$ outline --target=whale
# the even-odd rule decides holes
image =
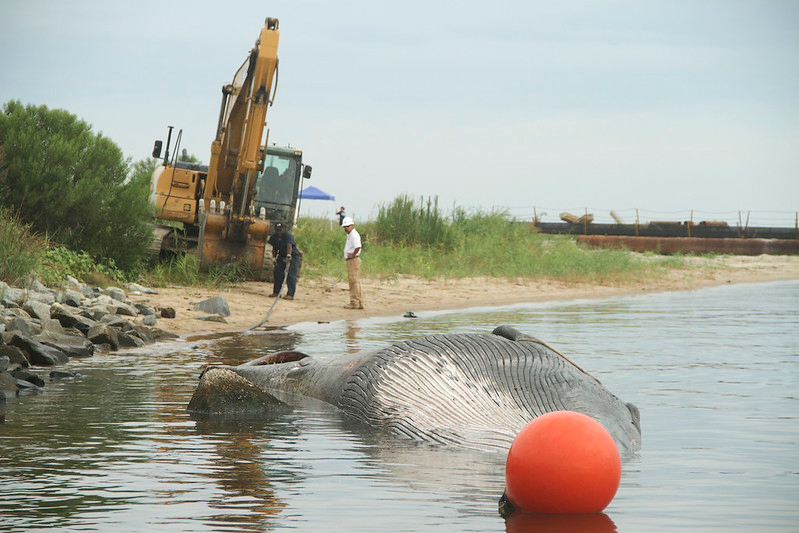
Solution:
[[[594,418],[610,433],[622,455],[641,449],[640,412],[634,404],[624,402],[604,387],[601,382],[543,341],[508,326],[501,326],[488,333],[456,333],[432,335],[397,342],[383,348],[344,355],[310,356],[298,351],[285,351],[267,355],[237,366],[214,366],[206,369],[187,409],[196,414],[230,414],[238,409],[233,403],[239,401],[284,407],[288,397],[275,398],[272,394],[285,393],[315,398],[334,405],[350,416],[370,426],[418,441],[505,453],[521,429],[538,416],[555,411],[576,411]],[[244,411],[252,412],[252,405],[247,405]]]

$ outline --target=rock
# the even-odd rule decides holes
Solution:
[[[148,328],[143,326],[136,325],[127,333],[134,336],[140,339],[146,344],[152,344],[156,342],[156,337],[153,331]]]
[[[167,308],[160,308],[160,314],[162,318],[174,319],[176,316],[176,312],[174,308],[170,307],[165,307]]]
[[[198,320],[213,322],[227,323],[227,320],[222,316],[218,314],[195,317]]]
[[[135,283],[129,283],[124,286],[130,292],[137,292],[143,294],[159,294],[154,290]]]
[[[35,279],[30,282],[29,288],[34,291],[38,293],[48,293],[52,291],[46,287],[37,279]]]
[[[47,304],[36,300],[29,299],[23,304],[22,309],[28,313],[32,317],[37,318],[43,322],[50,319],[50,310],[51,304]]]
[[[72,290],[73,291],[78,291],[86,285],[71,276],[67,275],[64,282],[60,286],[66,291]]]
[[[64,352],[51,346],[49,346],[31,337],[15,333],[8,342],[9,345],[16,346],[27,354],[27,358],[31,365],[46,366],[52,366],[68,362],[69,358]]]
[[[50,318],[42,321],[42,333],[63,333],[64,329],[60,322],[54,318]]]
[[[103,290],[103,294],[108,296],[115,300],[122,302],[126,302],[127,298],[125,291],[117,287],[109,286]]]
[[[139,313],[137,308],[129,304],[121,302],[117,302],[117,306],[116,313],[120,315],[131,316],[136,317]]]
[[[106,353],[114,351],[115,349],[114,347],[107,343],[96,343],[94,344],[95,348],[95,353]]]
[[[0,372],[7,371],[10,365],[10,359],[8,356],[4,356],[0,355]]]
[[[56,298],[57,302],[72,307],[80,307],[82,303],[85,298],[81,292],[74,290],[68,290],[63,292]]]
[[[97,288],[84,285],[77,290],[84,295],[85,298],[89,299],[93,299],[101,295],[101,291]]]
[[[83,309],[83,310],[80,314],[87,317],[96,322],[99,322],[102,318],[106,316],[115,314],[115,307],[112,311],[107,305],[90,305]]]
[[[152,327],[157,325],[157,319],[155,315],[145,315],[142,319],[142,321],[141,321],[144,326],[148,326]]]
[[[180,336],[175,333],[169,332],[160,328],[151,328],[151,332],[153,333],[155,337],[157,342],[160,341],[165,340],[176,339]]]
[[[145,345],[144,341],[136,336],[132,335],[122,332],[117,332],[119,347],[126,348],[130,348],[141,347]]]
[[[54,303],[50,308],[50,317],[56,320],[64,327],[74,327],[78,322],[78,317],[72,312],[66,308],[60,303]]]
[[[159,310],[140,303],[128,303],[125,291],[117,287],[109,287],[103,291],[68,278],[56,292],[35,281],[25,281],[26,289],[16,289],[0,281],[0,359],[9,369],[26,368],[32,365],[53,365],[67,362],[72,357],[91,357],[96,350],[136,347],[178,337],[156,327]],[[155,294],[152,290],[136,285],[134,290]]]
[[[41,326],[33,323],[29,318],[25,318],[21,316],[13,316],[7,322],[7,332],[17,332],[27,336],[31,336],[37,334],[41,331]]]
[[[79,336],[62,333],[51,333],[45,332],[39,337],[42,343],[57,349],[63,352],[70,358],[83,358],[93,356],[95,348],[93,343],[88,339],[83,336]]]
[[[24,318],[29,321],[32,317],[19,306],[13,307],[8,307],[4,309],[3,314],[8,317],[13,317],[15,316]]]
[[[99,322],[102,324],[107,324],[113,327],[120,328],[124,327],[129,321],[123,318],[116,315],[106,315],[101,318]]]
[[[252,384],[251,382],[230,370],[221,368],[209,368],[201,377],[198,385],[186,409],[192,414],[212,417],[255,418],[260,418],[271,415],[277,411],[281,412],[290,409],[285,403]]]
[[[45,383],[43,379],[37,375],[33,373],[28,370],[22,369],[18,369],[11,372],[12,377],[18,380],[23,380],[28,382],[39,387],[44,387]]]
[[[142,303],[135,303],[134,306],[138,312],[138,314],[146,316],[153,315],[157,314],[153,308]]]
[[[0,281],[0,305],[8,307],[7,303],[12,303],[19,306],[24,300],[24,291],[10,286],[4,282]]]
[[[112,350],[117,350],[119,347],[119,337],[116,329],[107,324],[97,324],[90,329],[87,334],[87,338],[94,344],[106,344],[110,345]]]
[[[94,326],[98,324],[98,322],[88,317],[80,315],[75,315],[77,319],[77,323],[72,327],[75,329],[82,335],[87,336],[89,330]]]
[[[10,373],[6,372],[0,372],[0,396],[3,400],[17,396],[19,391],[19,387],[16,382],[16,379],[12,377]]]
[[[28,381],[20,379],[16,379],[12,377],[19,388],[18,395],[28,395],[37,394],[42,392],[42,388]]]
[[[24,352],[19,347],[5,344],[0,345],[0,357],[8,358],[10,367],[20,366],[26,368],[30,366],[30,364]]]
[[[46,291],[48,292],[43,292],[27,291],[25,298],[25,303],[33,301],[43,303],[48,305],[52,305],[55,301],[55,297],[54,292]]]
[[[67,371],[61,370],[52,370],[49,375],[51,381],[61,380],[62,379],[77,378],[83,376],[78,372]]]
[[[106,309],[108,313],[112,314],[116,314],[117,305],[122,302],[117,301],[107,295],[102,294],[91,299],[87,302],[87,307],[94,307],[98,306]]]
[[[210,298],[194,304],[194,309],[197,310],[213,314],[217,314],[223,316],[229,316],[230,314],[228,304],[225,298],[221,296],[216,296],[211,298]]]

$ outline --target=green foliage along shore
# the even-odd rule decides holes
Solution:
[[[15,100],[4,104],[0,117],[0,205],[9,209],[35,233],[46,236],[47,240],[87,254],[102,263],[112,263],[130,273],[139,267],[148,249],[152,234],[152,210],[148,197],[150,177],[144,164],[131,165],[123,156],[119,147],[109,139],[93,132],[90,126],[65,110],[49,109],[45,106],[24,105]]]
[[[573,237],[535,233],[530,224],[511,220],[503,213],[487,213],[456,208],[449,218],[443,215],[435,200],[417,202],[406,196],[400,196],[392,204],[380,208],[378,220],[355,225],[363,240],[363,271],[365,275],[382,278],[403,274],[431,278],[435,277],[456,278],[468,277],[543,278],[569,281],[626,282],[659,275],[665,268],[682,266],[680,257],[662,258],[654,262],[641,255],[622,250],[601,250],[579,245]],[[299,220],[294,235],[300,249],[305,251],[303,259],[303,275],[342,276],[342,253],[345,234],[339,227],[331,231],[328,220],[303,218]]]
[[[107,284],[111,282],[122,282],[127,276],[110,261],[100,264],[85,252],[76,252],[63,246],[55,246],[5,208],[0,207],[0,248],[3,252],[0,256],[0,281],[11,283],[24,279],[38,278],[46,285],[58,285],[68,276],[98,284]]]

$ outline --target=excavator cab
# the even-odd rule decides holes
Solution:
[[[311,166],[302,166],[302,151],[292,148],[284,148],[270,145],[267,149],[263,164],[263,170],[258,173],[256,181],[256,190],[253,200],[254,213],[259,216],[263,210],[266,219],[270,221],[270,225],[280,222],[289,228],[293,227],[297,203],[298,192],[303,178],[309,179]]]

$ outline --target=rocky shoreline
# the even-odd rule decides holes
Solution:
[[[14,287],[0,281],[0,408],[9,398],[40,392],[46,385],[46,378],[53,380],[77,376],[73,373],[54,369],[42,376],[39,369],[48,369],[65,363],[74,358],[90,357],[95,354],[143,346],[179,336],[158,327],[159,318],[175,318],[175,309],[167,307],[155,307],[131,301],[127,295],[158,294],[154,290],[135,284],[126,284],[127,291],[117,287],[98,288],[68,278],[59,290],[49,289],[37,281],[16,283]],[[197,307],[218,316],[225,315],[227,304],[222,297],[198,303]],[[0,423],[4,419],[0,410]]]

